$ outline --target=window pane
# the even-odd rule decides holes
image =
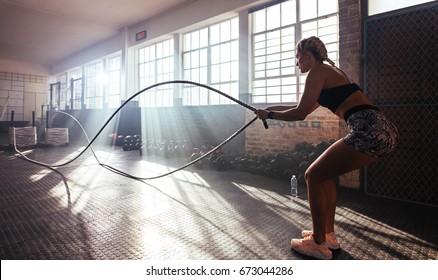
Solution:
[[[313,22],[306,23],[302,25],[302,38],[308,38],[312,36],[317,36],[317,21],[311,21]]]
[[[151,60],[155,60],[156,58],[155,45],[154,47],[150,47],[149,50],[150,50],[149,57],[149,61]]]
[[[282,59],[281,62],[281,66],[284,67],[290,67],[295,65],[294,60],[295,59],[289,58],[284,58],[286,59]]]
[[[195,68],[191,70],[191,76],[193,81],[195,82],[199,82],[199,69],[197,68]]]
[[[220,80],[223,84],[223,82],[227,82],[231,80],[230,73],[231,68],[231,64],[229,63],[225,63],[221,65],[221,72],[220,76],[221,76]]]
[[[143,48],[141,49],[139,49],[139,60],[140,64],[142,62],[144,62],[145,58],[145,49]]]
[[[202,67],[207,66],[208,62],[208,54],[207,49],[204,49],[200,50],[200,66]]]
[[[217,24],[210,27],[210,44],[213,45],[219,43],[220,39],[220,26],[221,25]]]
[[[172,67],[170,66],[171,62],[170,64],[171,59],[170,58],[167,58],[163,59],[162,67],[163,69],[163,73],[167,73],[171,71],[170,68]]]
[[[191,46],[192,49],[196,49],[199,48],[199,31],[194,31],[196,32],[192,32],[191,41],[192,45]]]
[[[192,59],[191,64],[191,68],[198,68],[199,66],[199,51],[193,51],[191,57]]]
[[[218,64],[220,60],[220,45],[216,46],[211,47],[211,63],[214,64]]]
[[[318,16],[321,16],[329,14],[336,13],[338,9],[338,1],[336,0],[318,0]]]
[[[211,82],[214,83],[219,83],[220,79],[220,65],[214,65],[212,66],[211,67]]]
[[[238,81],[239,79],[239,65],[237,61],[235,61],[231,63],[230,76],[230,80],[233,81]]]
[[[253,100],[254,103],[266,103],[266,99],[265,96],[253,96],[252,100]]]
[[[239,23],[238,18],[235,18],[231,20],[231,39],[238,39],[239,35]]]
[[[266,38],[266,34],[264,33],[262,34],[261,34],[254,36],[254,37],[253,41],[256,42],[265,42]]]
[[[332,17],[324,18],[319,20],[319,26],[322,27],[330,27],[332,28],[332,32],[335,33],[337,32],[338,20],[337,16],[330,16]]]
[[[280,97],[281,96],[277,95],[275,96],[268,96],[267,98],[267,102],[270,103],[277,103],[281,102]]]
[[[265,71],[255,71],[254,73],[254,77],[257,79],[261,78],[265,78],[266,76]]]
[[[157,73],[159,73],[159,74],[163,72],[163,64],[159,62],[162,62],[162,60],[159,61],[157,61]]]
[[[264,49],[255,50],[254,54],[256,57],[263,56],[266,54],[266,48],[262,48]]]
[[[220,57],[221,61],[231,61],[230,44],[222,44],[221,47],[221,53]]]
[[[253,29],[255,33],[259,33],[260,32],[265,31],[266,27],[266,11],[265,9],[257,11],[253,15]]]
[[[256,64],[255,67],[255,71],[258,71],[265,70],[265,64],[264,63],[262,64]]]
[[[200,75],[199,82],[204,84],[208,84],[208,74],[207,70],[208,71],[207,67],[204,67],[200,68]]]
[[[235,41],[231,43],[231,51],[230,49],[231,56],[231,60],[233,61],[237,61],[239,58],[239,48],[238,41]]]
[[[295,31],[294,27],[288,27],[290,28],[285,28],[281,30],[281,36],[283,36],[283,38],[289,38],[287,37],[293,38],[295,33]]]
[[[191,67],[191,53],[185,53],[183,56],[183,69],[190,69]]]
[[[254,44],[254,48],[255,50],[264,49],[266,46],[266,41],[261,41],[263,42],[258,42]]]
[[[281,12],[281,16],[282,26],[285,26],[290,25],[296,23],[296,1],[294,0],[292,1],[287,1],[282,3]]]
[[[280,75],[280,69],[270,69],[272,70],[267,70],[267,76],[270,77],[275,77]]]
[[[222,42],[229,41],[231,38],[231,25],[230,21],[226,21],[222,23],[221,22],[220,28],[221,36],[220,41]]]
[[[300,26],[302,26],[302,31],[303,33],[306,32],[314,30],[318,29],[317,28],[317,21],[312,21],[310,22],[304,23]]]
[[[310,19],[318,17],[317,16],[317,0],[300,0],[300,20],[302,21]]]
[[[208,46],[208,28],[203,28],[205,29],[200,30],[200,45],[198,45],[202,48]]]
[[[281,16],[280,9],[281,5],[273,5],[275,6],[268,7],[267,10],[267,19],[268,17],[267,25],[267,30],[279,28],[281,23]]]
[[[265,63],[266,59],[266,58],[265,56],[261,56],[259,57],[255,57],[254,60],[255,64]]]
[[[158,43],[157,45],[156,43],[156,52],[157,50],[156,58],[158,59],[163,57],[163,45],[162,43]]]
[[[184,45],[183,50],[186,51],[191,49],[191,35],[190,33],[183,35],[184,39]]]

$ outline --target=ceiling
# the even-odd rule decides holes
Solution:
[[[126,27],[146,20],[159,14],[194,0],[0,0],[0,59],[4,59],[46,65],[51,65],[87,47],[109,38],[122,31]]]

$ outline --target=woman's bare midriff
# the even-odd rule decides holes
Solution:
[[[344,114],[350,109],[359,105],[361,105],[366,104],[371,105],[370,101],[362,91],[358,90],[350,96],[344,101],[341,104],[338,108],[335,113],[337,116],[343,119],[344,118]]]

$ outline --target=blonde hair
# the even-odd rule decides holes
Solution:
[[[303,39],[298,43],[296,47],[297,51],[301,52],[302,53],[306,51],[310,52],[314,55],[317,60],[322,61],[327,61],[331,66],[336,67],[334,62],[330,59],[329,59],[327,54],[327,50],[324,44],[318,37],[313,36],[305,39]]]

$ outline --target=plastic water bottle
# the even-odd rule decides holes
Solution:
[[[291,187],[291,194],[293,197],[297,197],[298,195],[298,183],[297,179],[295,175],[293,175],[290,181]]]

